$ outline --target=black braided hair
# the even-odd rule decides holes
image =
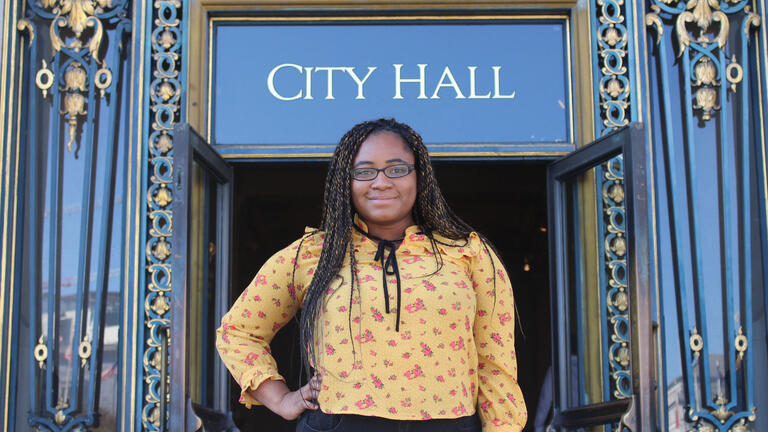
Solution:
[[[354,210],[351,195],[351,171],[354,159],[364,141],[371,135],[383,132],[390,132],[400,136],[414,154],[417,177],[417,195],[412,212],[414,221],[429,239],[436,258],[436,273],[440,271],[443,261],[437,243],[455,246],[435,238],[435,233],[454,241],[464,241],[465,245],[474,229],[457,216],[449,207],[438,185],[428,153],[420,135],[407,125],[393,120],[384,118],[357,124],[342,137],[331,158],[326,179],[321,221],[319,231],[324,232],[325,237],[320,257],[312,280],[305,293],[299,325],[302,362],[308,379],[311,375],[311,365],[319,366],[316,347],[320,346],[315,338],[328,286],[339,273],[346,254],[350,254],[350,325],[357,272],[353,246],[351,242]],[[479,235],[486,249],[494,249],[484,236]],[[299,247],[295,262],[298,262]]]

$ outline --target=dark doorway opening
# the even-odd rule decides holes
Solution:
[[[435,168],[441,188],[448,202],[458,215],[493,242],[505,264],[513,284],[519,317],[516,339],[518,362],[518,377],[530,415],[525,431],[533,431],[534,418],[544,376],[551,360],[546,211],[546,165],[538,162],[473,162],[435,161]],[[233,242],[233,290],[230,304],[238,297],[266,259],[302,235],[306,226],[317,226],[320,216],[326,164],[310,163],[236,164],[234,185]],[[261,405],[248,410],[238,402],[240,388],[232,380],[230,396],[234,419],[240,430],[295,431],[295,422],[287,422]],[[278,332],[272,343],[272,351],[282,375],[286,378],[291,389],[298,388],[300,368],[297,326],[292,322]]]

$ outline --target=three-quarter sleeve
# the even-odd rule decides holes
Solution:
[[[477,306],[473,331],[478,354],[478,406],[484,432],[516,432],[522,430],[527,420],[527,412],[522,393],[517,380],[517,361],[515,347],[515,311],[512,287],[507,274],[501,262],[491,248],[487,247],[473,233],[472,246],[476,253],[471,266],[471,274],[476,296]]]
[[[285,380],[279,373],[269,345],[277,331],[292,319],[301,306],[305,290],[311,281],[321,251],[320,234],[304,236],[269,258],[221,321],[221,326],[217,331],[216,347],[223,362],[242,389],[240,401],[249,407],[260,403],[249,395],[248,390],[255,390],[265,380]]]

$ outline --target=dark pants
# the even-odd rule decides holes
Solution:
[[[307,410],[301,415],[297,424],[296,432],[482,432],[482,427],[478,414],[452,419],[414,420],[395,420],[383,418],[348,414],[327,414],[319,410]]]

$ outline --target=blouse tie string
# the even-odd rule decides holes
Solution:
[[[382,271],[382,282],[385,301],[385,309],[386,313],[390,313],[388,288],[387,283],[387,277],[394,275],[396,278],[397,296],[396,323],[396,332],[399,332],[401,295],[401,284],[398,265],[396,258],[395,245],[394,241],[383,240],[379,240],[377,252],[373,260],[381,261]],[[388,248],[389,250],[386,260],[384,256]]]
[[[399,271],[399,267],[396,258],[396,244],[402,242],[404,239],[390,240],[385,240],[372,235],[364,231],[355,224],[355,228],[364,235],[378,242],[378,246],[377,251],[374,257],[374,261],[380,261],[382,269],[382,284],[385,301],[385,311],[388,315],[390,311],[387,277],[394,275],[396,279],[397,296],[396,323],[395,331],[399,332],[401,302],[401,281]]]

